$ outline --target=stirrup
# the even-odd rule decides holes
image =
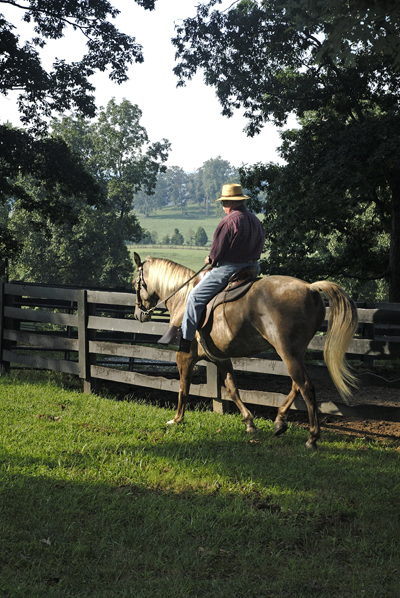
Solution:
[[[179,350],[180,342],[182,338],[182,331],[180,325],[179,327],[172,325],[168,328],[166,333],[157,341],[158,344],[169,345],[173,350]]]

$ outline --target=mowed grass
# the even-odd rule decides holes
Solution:
[[[220,205],[210,207],[211,214],[206,216],[203,210],[191,204],[185,208],[186,216],[175,206],[169,206],[147,218],[140,214],[137,214],[140,224],[143,228],[151,232],[155,230],[158,234],[158,244],[167,233],[171,237],[176,227],[185,238],[185,244],[181,246],[168,246],[132,244],[128,246],[132,259],[134,251],[138,253],[143,260],[148,255],[157,258],[166,258],[197,271],[204,265],[204,259],[208,255],[215,230],[220,221],[224,215]],[[187,246],[186,242],[189,228],[195,233],[199,226],[203,227],[208,237],[208,243],[203,247]]]
[[[156,258],[165,258],[196,271],[200,270],[204,265],[204,261],[209,252],[209,247],[197,248],[188,248],[184,246],[180,247],[172,247],[166,246],[162,247],[146,245],[129,245],[128,248],[130,252],[133,263],[134,263],[134,252],[138,253],[143,262],[147,255]]]
[[[205,410],[188,410],[185,424],[174,428],[165,425],[174,411],[134,400],[134,388],[127,400],[86,395],[63,386],[63,378],[51,373],[19,374],[0,377],[1,430],[0,535],[0,594],[1,598],[90,597],[185,598],[189,597],[350,598],[398,598],[400,573],[400,505],[399,450],[395,444],[352,440],[328,433],[315,454],[303,449],[308,432],[293,425],[279,441],[273,440],[273,422],[257,419],[258,434],[247,437],[239,415],[218,415]]]
[[[224,212],[219,204],[210,207],[210,214],[206,215],[204,209],[194,205],[188,205],[185,209],[183,214],[177,206],[168,206],[147,218],[141,214],[136,214],[141,226],[150,232],[157,231],[158,235],[158,242],[161,243],[162,238],[167,234],[171,237],[176,227],[184,237],[186,243],[186,239],[189,229],[195,233],[200,225],[206,231],[210,245],[216,227],[224,215]]]

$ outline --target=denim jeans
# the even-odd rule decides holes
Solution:
[[[224,288],[233,274],[242,268],[251,267],[257,268],[259,275],[260,269],[258,262],[249,262],[237,263],[221,262],[209,272],[207,272],[201,281],[189,294],[182,323],[182,337],[190,341],[194,338],[201,315],[206,304],[219,292]]]

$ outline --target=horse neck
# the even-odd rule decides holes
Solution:
[[[177,290],[176,294],[168,300],[168,309],[171,315],[174,312],[181,309],[182,305],[186,304],[187,295],[193,287],[193,280],[178,291],[179,288],[193,275],[193,271],[185,267],[166,260],[153,258],[149,266],[149,276],[148,289],[151,294],[155,293],[162,302]]]

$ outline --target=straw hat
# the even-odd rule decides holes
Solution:
[[[242,185],[237,184],[227,184],[222,187],[222,193],[220,198],[215,201],[237,201],[242,200],[249,199],[249,196],[243,195]]]

